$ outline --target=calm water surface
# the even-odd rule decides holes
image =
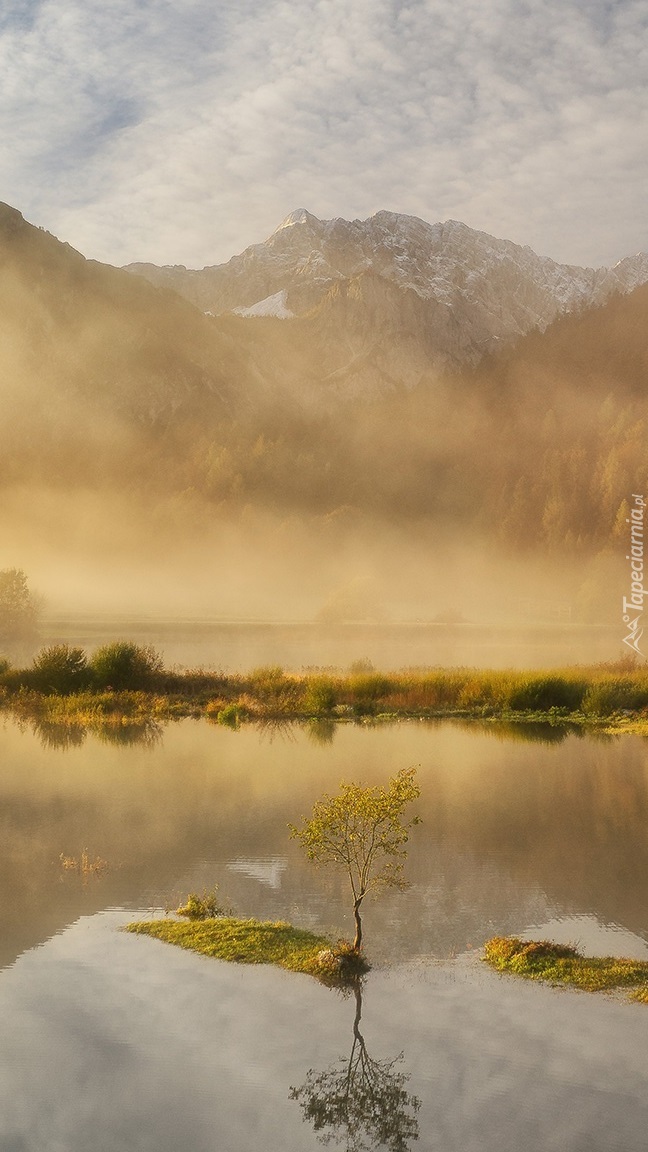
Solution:
[[[567,624],[444,624],[420,622],[381,624],[342,624],[234,622],[159,620],[58,618],[45,621],[40,644],[67,643],[91,649],[124,637],[142,644],[150,644],[163,654],[166,665],[213,668],[231,672],[278,664],[293,672],[315,666],[346,668],[353,661],[367,659],[383,670],[417,666],[473,666],[491,668],[537,668],[615,660],[622,654],[623,636],[618,626]],[[28,661],[34,653],[16,654],[15,664]]]
[[[648,1147],[648,1010],[634,1004],[502,980],[480,965],[477,950],[492,933],[546,933],[596,951],[648,956],[648,745],[638,737],[595,741],[545,730],[517,731],[517,740],[491,729],[444,724],[350,725],[230,730],[185,720],[144,744],[108,742],[93,736],[67,748],[56,730],[35,732],[4,721],[0,779],[0,965],[0,1147],[11,1152],[119,1152],[126,1150],[233,1152],[315,1149],[326,1135],[347,1149],[432,1150],[634,1152]],[[343,882],[304,863],[286,828],[343,778],[374,782],[412,764],[419,767],[422,825],[413,831],[407,870],[412,887],[367,906],[366,943],[374,964],[359,1004],[306,978],[270,969],[235,967],[117,931],[136,910],[173,905],[190,890],[218,883],[224,899],[240,914],[279,918],[340,934],[352,931]],[[109,862],[106,872],[85,880],[59,861],[86,852]],[[341,1077],[349,1087],[345,1109],[339,1108]],[[367,1084],[380,1086],[369,1108]]]

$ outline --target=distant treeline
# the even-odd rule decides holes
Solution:
[[[335,719],[396,716],[548,717],[558,722],[579,717],[595,720],[622,714],[648,714],[648,670],[624,660],[614,664],[541,671],[458,669],[416,669],[384,674],[361,666],[342,672],[287,673],[280,667],[265,667],[243,674],[212,673],[199,670],[180,672],[164,669],[161,656],[152,648],[122,641],[100,647],[89,659],[82,648],[55,644],[42,650],[28,669],[11,669],[5,660],[0,677],[0,701],[14,710],[43,714],[58,722],[113,722],[203,714],[234,727],[240,720],[264,718],[320,718]]]

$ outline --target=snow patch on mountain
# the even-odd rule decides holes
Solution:
[[[317,224],[321,223],[317,218],[310,213],[304,208],[298,208],[289,214],[279,225],[271,235],[274,235],[285,229],[298,224],[302,224],[310,222]]]
[[[236,315],[247,317],[266,317],[271,316],[280,319],[287,319],[295,317],[295,313],[287,308],[287,290],[282,290],[265,298],[250,306],[234,308],[232,312]]]

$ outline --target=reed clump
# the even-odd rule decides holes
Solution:
[[[85,847],[78,856],[71,856],[61,853],[59,859],[61,870],[67,873],[73,873],[79,876],[84,884],[91,878],[100,878],[108,868],[108,862],[99,856],[91,856]]]

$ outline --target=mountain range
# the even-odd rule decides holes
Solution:
[[[313,524],[340,553],[365,523],[397,525],[413,541],[460,528],[506,551],[573,556],[579,564],[608,547],[624,521],[624,500],[648,487],[648,256],[628,257],[611,269],[581,269],[557,263],[454,222],[434,224],[383,211],[365,221],[319,221],[303,209],[291,214],[269,238],[221,266],[196,271],[136,264],[122,270],[87,259],[4,204],[0,209],[0,418],[2,422],[1,488],[17,519],[36,485],[52,499],[81,492],[117,493],[129,509],[143,508],[148,535],[207,531],[204,526],[261,513],[285,524]],[[34,532],[55,531],[37,511]],[[84,522],[91,535],[101,512]]]
[[[629,292],[648,281],[648,254],[642,253],[623,259],[612,268],[583,268],[560,264],[535,254],[531,249],[478,232],[457,221],[429,224],[415,217],[382,211],[366,220],[320,220],[302,208],[289,215],[265,242],[253,245],[227,263],[199,270],[134,263],[126,268],[158,286],[172,288],[208,315],[238,314],[245,317],[314,318],[325,328],[329,315],[335,324],[350,320],[350,312],[361,313],[363,326],[382,331],[385,320],[394,317],[389,329],[419,333],[427,358],[446,365],[475,364],[488,352],[535,329],[543,330],[559,315],[598,305],[614,294]]]

